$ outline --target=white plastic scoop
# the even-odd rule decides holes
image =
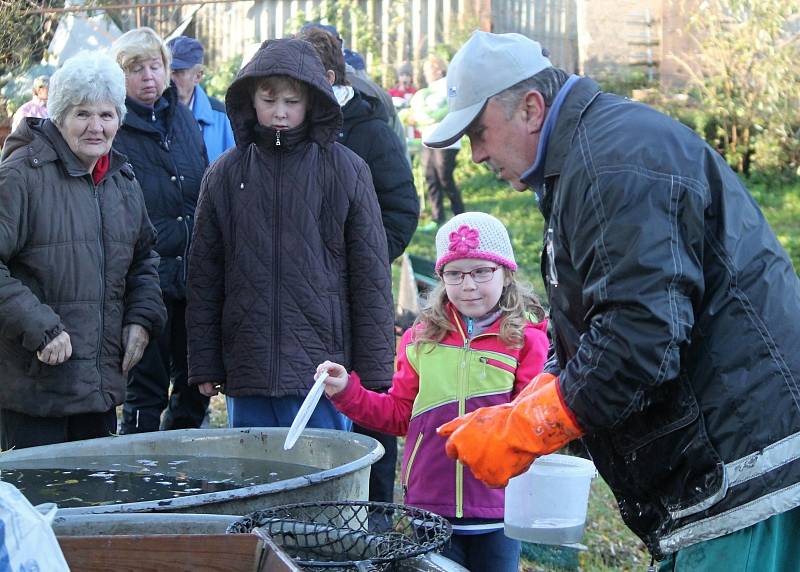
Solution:
[[[292,423],[283,446],[284,450],[288,450],[293,447],[302,432],[305,428],[311,415],[316,407],[323,393],[325,380],[328,376],[328,371],[322,373],[313,385],[297,413]]]

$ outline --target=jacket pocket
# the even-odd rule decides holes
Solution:
[[[616,451],[623,456],[628,482],[626,487],[633,487],[652,499],[656,497],[674,520],[705,510],[723,498],[727,488],[722,460],[708,437],[702,415],[688,379],[683,375],[679,380],[660,388],[647,406],[612,430],[612,442]]]
[[[656,388],[645,391],[639,409],[611,430],[613,434],[612,438],[615,449],[624,455],[630,454],[654,440],[689,424],[699,416],[699,407],[691,391],[689,380],[682,375],[677,381],[667,382]]]
[[[516,368],[512,365],[505,363],[500,360],[485,356],[480,356],[479,361],[482,365],[484,369],[483,372],[485,372],[487,367],[499,370],[514,375],[516,372]]]
[[[20,345],[8,340],[8,339],[0,337],[0,363],[10,367],[30,377],[36,376],[41,370],[41,363],[38,359],[36,352],[30,352]]]
[[[416,456],[419,450],[423,440],[424,435],[421,431],[417,436],[412,450],[409,456],[406,464],[404,473],[401,479],[404,496],[407,495],[408,487],[410,479],[412,467]]]
[[[331,354],[338,355],[343,351],[344,345],[344,336],[342,304],[337,294],[329,294],[330,320],[330,347],[328,348]]]

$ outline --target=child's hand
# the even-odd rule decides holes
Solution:
[[[325,361],[317,367],[317,371],[315,375],[315,381],[323,372],[327,371],[329,375],[324,382],[324,390],[327,396],[331,397],[344,390],[349,382],[349,375],[344,367],[336,363],[329,361]]]

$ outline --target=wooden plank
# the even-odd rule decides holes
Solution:
[[[264,546],[263,539],[250,534],[224,535],[133,535],[115,536],[57,537],[71,572],[106,572],[110,570],[121,572],[193,572],[199,570],[206,572],[256,572]]]

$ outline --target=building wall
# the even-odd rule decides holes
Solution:
[[[662,43],[663,0],[579,0],[580,6],[579,22],[580,36],[581,72],[587,75],[596,77],[615,76],[624,76],[629,73],[631,66],[642,71],[654,80],[658,78]]]

